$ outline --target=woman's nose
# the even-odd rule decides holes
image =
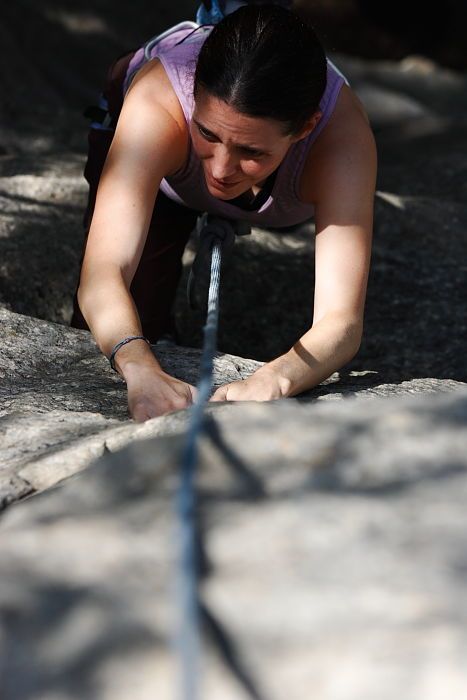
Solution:
[[[219,180],[227,179],[237,172],[238,164],[234,156],[225,147],[221,146],[215,149],[212,160],[211,169],[213,177]]]

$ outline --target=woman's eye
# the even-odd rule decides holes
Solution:
[[[263,154],[262,152],[258,151],[246,150],[245,148],[244,153],[245,156],[248,160],[248,158],[253,159],[255,160],[260,158]]]
[[[202,127],[198,124],[197,126],[198,130],[202,137],[209,141],[213,141],[214,140],[214,136],[208,131],[207,131]]]

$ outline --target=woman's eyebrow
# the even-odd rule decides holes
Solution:
[[[262,148],[245,144],[235,143],[233,145],[238,148],[249,151],[254,152],[263,153],[267,152]],[[195,118],[193,116],[192,120],[195,124],[210,136],[215,138],[220,141],[220,137],[205,126]]]

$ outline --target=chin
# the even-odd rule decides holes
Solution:
[[[217,199],[221,200],[226,201],[234,199],[240,195],[236,193],[231,193],[221,192],[214,189],[209,189],[209,191],[210,195]]]

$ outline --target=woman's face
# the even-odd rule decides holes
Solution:
[[[202,163],[207,186],[211,196],[228,201],[253,188],[261,186],[264,181],[280,164],[292,144],[304,136],[296,136],[284,135],[282,124],[276,120],[249,116],[239,112],[223,101],[201,90],[197,97],[190,128],[191,137],[194,149]]]

